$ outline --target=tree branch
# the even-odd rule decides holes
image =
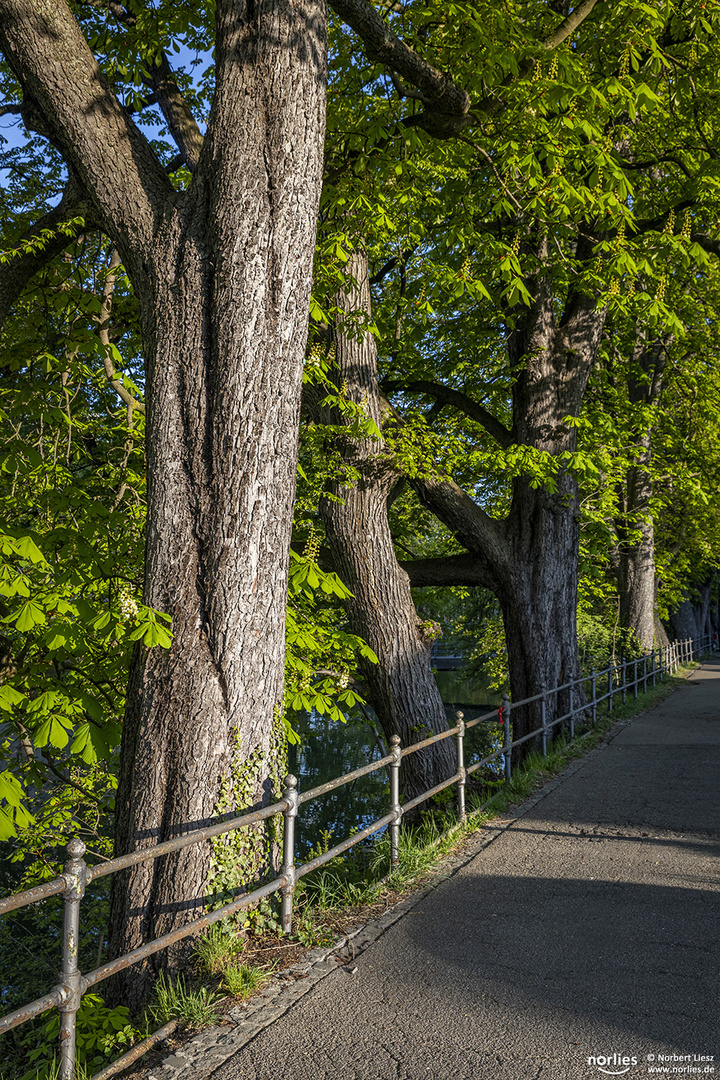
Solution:
[[[146,249],[153,239],[155,218],[173,189],[160,163],[143,135],[125,112],[109,86],[65,0],[0,0],[0,47],[24,92],[23,113],[32,127],[36,119],[40,129],[56,145],[96,203],[106,227],[120,246],[125,260]]]
[[[402,561],[398,564],[408,575],[412,587],[439,586],[479,586],[492,589],[494,580],[488,573],[487,568],[474,554],[466,553],[450,556]]]
[[[114,290],[117,278],[117,270],[122,263],[117,249],[113,249],[108,270],[104,280],[100,314],[98,320],[98,335],[105,348],[103,356],[104,367],[108,381],[120,398],[131,410],[135,410],[145,415],[145,405],[132,396],[118,377],[110,355],[110,329],[112,305]]]
[[[690,180],[694,179],[694,175],[685,163],[678,156],[671,154],[666,154],[654,158],[638,162],[634,162],[620,158],[618,163],[625,169],[634,170],[638,170],[669,162],[675,164]]]
[[[543,42],[543,47],[547,50],[553,50],[557,48],[570,36],[592,11],[598,0],[583,0],[560,24]]]
[[[437,137],[448,137],[460,131],[469,124],[470,99],[466,90],[456,85],[451,78],[420,57],[416,52],[401,41],[370,3],[365,0],[331,0],[331,5],[336,12],[362,39],[368,59],[383,65],[412,84],[421,94],[427,105],[422,126]]]
[[[151,70],[147,85],[152,88],[169,130],[189,169],[193,172],[197,167],[203,142],[203,136],[192,113],[179,88],[166,55],[162,52],[158,61]]]
[[[513,443],[513,434],[496,417],[481,405],[462,392],[428,380],[415,380],[408,382],[383,382],[382,388],[385,393],[401,391],[406,392],[419,392],[433,397],[437,402],[454,407],[479,424],[505,449]]]
[[[412,478],[410,483],[420,499],[456,537],[477,561],[487,587],[496,589],[499,575],[508,563],[508,553],[505,536],[505,523],[492,518],[453,481],[430,478]]]

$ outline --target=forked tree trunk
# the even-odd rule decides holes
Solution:
[[[170,650],[138,648],[132,664],[121,753],[115,847],[118,855],[206,825],[219,810],[239,809],[276,800],[280,789],[283,739],[279,715],[282,703],[287,568],[295,481],[301,379],[321,177],[324,115],[324,30],[322,9],[309,3],[267,4],[248,24],[231,11],[217,34],[225,56],[239,48],[247,62],[218,72],[218,116],[222,118],[208,133],[192,190],[170,204],[147,259],[147,285],[139,293],[147,368],[147,433],[148,496],[145,602],[172,615],[174,639]],[[124,952],[191,919],[207,900],[212,851],[203,843],[114,877],[111,906],[111,955]],[[270,852],[263,836],[251,833],[234,841],[237,869],[234,882],[223,871],[218,887],[241,887],[266,869]],[[114,994],[136,1003],[142,995],[143,980],[135,966]],[[242,134],[234,144],[225,138],[224,126]]]
[[[388,497],[398,477],[382,440],[339,437],[337,441],[345,463],[360,472],[358,481],[350,485],[333,485],[334,499],[323,500],[320,508],[331,556],[338,573],[353,595],[345,604],[351,631],[364,639],[378,656],[378,664],[364,663],[364,673],[369,699],[387,737],[397,734],[405,747],[448,729],[445,709],[431,669],[432,627],[425,627],[416,612],[408,578],[397,562],[388,519]],[[377,354],[374,336],[367,331],[358,336],[351,320],[349,331],[341,324],[335,326],[332,338],[338,385],[381,429],[383,417],[377,377]],[[412,798],[456,772],[453,741],[447,739],[426,750],[404,757],[400,778],[405,797]],[[334,300],[349,316],[360,311],[370,315],[370,296],[366,253],[359,248],[351,257],[347,270],[357,287],[351,285]],[[340,412],[315,406],[314,415],[324,423],[343,424]]]
[[[451,529],[470,554],[443,560],[423,560],[415,571],[412,563],[406,563],[413,584],[472,584],[487,587],[498,597],[504,618],[511,694],[515,703],[550,690],[580,674],[576,627],[579,526],[578,488],[574,479],[560,464],[552,486],[521,476],[514,480],[511,508],[505,521],[491,518],[453,482],[422,479],[413,482],[422,500]],[[590,295],[570,294],[561,320],[557,319],[549,280],[541,276],[532,283],[535,300],[527,312],[519,315],[509,341],[509,364],[518,373],[513,388],[513,429],[504,432],[496,420],[486,429],[507,447],[513,443],[541,450],[557,459],[576,450],[576,429],[564,420],[579,415],[588,376],[598,353],[606,313]],[[541,705],[535,703],[512,710],[514,738],[521,738],[541,726]],[[569,692],[549,696],[549,715],[558,716],[568,713]],[[519,762],[540,738],[527,740],[514,756]],[[584,700],[580,686],[575,693],[575,704],[581,706]]]

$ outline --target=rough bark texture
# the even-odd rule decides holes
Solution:
[[[511,509],[506,525],[510,554],[507,570],[500,577],[498,594],[505,625],[512,699],[518,701],[560,684],[580,673],[576,626],[579,531],[578,485],[572,475],[560,470],[553,493],[544,486],[533,487],[526,476],[514,481]],[[563,423],[565,417],[578,417],[587,382],[599,348],[605,319],[605,309],[598,309],[595,297],[581,294],[569,295],[561,321],[553,313],[554,301],[548,280],[540,278],[535,289],[536,300],[509,339],[510,368],[523,364],[513,395],[513,429],[518,443],[542,449],[555,456],[576,450],[576,429]],[[521,737],[540,724],[539,704],[513,711],[515,737]],[[549,701],[556,714],[567,712],[568,696],[566,692]]]
[[[218,4],[216,51],[217,88],[208,128],[190,191],[175,192],[149,145],[114,97],[64,0],[0,0],[0,45],[24,89],[25,101],[79,177],[104,228],[115,241],[139,299],[146,362],[148,499],[145,601],[174,617],[171,650],[137,648],[130,675],[117,802],[116,852],[147,846],[210,821],[221,796],[231,804],[270,801],[270,759],[282,693],[287,564],[296,468],[298,414],[322,162],[325,92],[325,11],[321,0],[261,0]],[[210,851],[201,844],[113,879],[110,950],[117,955],[188,920],[205,895]],[[144,985],[136,967],[124,981],[124,1000],[137,1003]],[[244,761],[245,775],[233,775],[233,759]]]
[[[579,672],[576,622],[579,528],[577,484],[571,474],[559,471],[554,492],[544,485],[533,487],[528,477],[515,478],[510,512],[504,522],[489,518],[455,483],[425,479],[413,482],[419,495],[468,550],[474,562],[472,571],[465,556],[452,558],[433,583],[480,584],[492,590],[499,599],[505,625],[511,695],[516,702],[561,684]],[[605,316],[593,296],[570,294],[561,319],[556,316],[549,281],[541,276],[533,283],[534,303],[518,318],[509,342],[509,365],[519,373],[513,389],[513,441],[555,455],[576,450],[576,429],[563,423],[565,416],[578,417],[589,374],[599,348]],[[540,705],[534,704],[513,711],[514,738],[521,737],[540,725]],[[405,564],[414,584],[430,584],[434,576],[430,560],[422,560],[416,577],[411,564]],[[568,692],[549,698],[550,710],[567,712]],[[531,748],[531,740],[516,754],[519,759]]]
[[[618,583],[620,602],[620,625],[628,631],[643,651],[648,651],[655,645],[657,624],[655,552],[654,529],[651,506],[653,487],[651,471],[652,447],[652,431],[649,426],[637,432],[635,460],[628,472],[622,499],[624,513],[617,527],[619,539]],[[649,405],[659,402],[665,363],[665,350],[661,341],[649,346],[642,339],[634,351],[628,383],[628,394],[631,405]]]
[[[669,621],[673,640],[683,640],[700,636],[701,630],[698,625],[695,608],[689,599],[682,602],[678,607],[671,615]]]
[[[416,612],[408,578],[397,561],[388,520],[388,497],[398,477],[381,439],[338,439],[344,462],[358,471],[361,477],[352,486],[335,484],[333,493],[340,501],[325,499],[320,507],[333,564],[354,596],[345,603],[351,630],[368,643],[378,657],[378,664],[366,663],[364,673],[369,699],[388,738],[397,733],[404,747],[447,729],[446,713],[431,669],[432,627],[424,627]],[[338,386],[382,428],[382,403],[378,387],[376,345],[372,333],[358,335],[351,323],[348,333],[342,323],[335,326],[332,338]],[[420,751],[404,759],[400,780],[406,797],[411,798],[452,775],[457,770],[451,738],[425,751]],[[363,311],[370,315],[370,295],[366,254],[360,248],[352,255],[347,271],[356,284],[335,298],[336,306],[349,313]],[[341,413],[314,404],[314,416],[324,423],[343,424]]]

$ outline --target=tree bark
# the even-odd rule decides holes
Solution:
[[[205,139],[189,192],[175,192],[146,140],[117,102],[64,0],[0,0],[0,45],[22,86],[27,107],[32,109],[87,191],[101,224],[117,245],[139,301],[146,365],[148,502],[144,600],[173,618],[171,649],[137,647],[129,680],[117,799],[116,854],[150,845],[208,823],[217,809],[271,801],[278,794],[272,767],[282,695],[287,566],[294,493],[300,392],[322,167],[325,97],[325,10],[321,0],[220,1],[217,8],[216,91]],[[113,878],[110,954],[117,955],[188,921],[205,899],[211,854],[208,845],[198,845]],[[146,976],[135,967],[120,978],[114,994],[135,1005],[145,989]],[[245,855],[249,875],[263,867],[268,850],[251,835]]]
[[[652,512],[653,483],[651,471],[652,451],[652,429],[648,426],[638,431],[635,440],[636,451],[633,465],[629,468],[623,494],[623,514],[617,525],[619,540],[618,584],[620,603],[620,623],[643,651],[649,651],[655,645],[657,624],[655,548],[654,527]],[[641,336],[634,351],[628,378],[628,396],[631,407],[658,404],[662,390],[665,361],[665,342],[658,341],[649,346]]]
[[[282,704],[287,569],[295,483],[301,378],[321,176],[324,91],[324,44],[321,6],[311,3],[265,3],[257,20],[237,18],[229,4],[218,28],[218,52],[229,59],[219,67],[215,112],[198,168],[197,200],[170,217],[153,268],[153,289],[142,304],[148,362],[148,503],[145,601],[173,615],[174,642],[170,652],[139,650],[131,671],[118,793],[116,847],[119,852],[207,824],[223,795],[225,808],[271,803],[279,797],[277,724]],[[185,921],[205,899],[210,853],[203,844],[156,863],[147,863],[115,884],[112,901],[113,953],[124,951]],[[268,852],[257,836],[249,836],[237,857],[247,882],[267,866]]]
[[[514,478],[510,512],[503,522],[490,517],[452,482],[423,479],[412,481],[421,499],[447,525],[475,560],[472,574],[465,556],[451,557],[460,584],[470,582],[488,587],[497,595],[504,618],[511,697],[517,702],[550,690],[579,674],[576,622],[579,533],[578,483],[561,464],[552,485],[534,485],[526,475]],[[606,315],[593,296],[570,292],[561,318],[557,318],[549,280],[541,275],[531,284],[535,299],[527,311],[518,315],[509,342],[509,365],[519,373],[513,387],[513,441],[558,457],[576,451],[576,429],[563,421],[579,414],[589,374],[597,356]],[[513,736],[520,739],[541,725],[540,702],[513,709]],[[431,560],[422,560],[416,582],[411,563],[404,564],[413,583],[431,583]],[[549,712],[556,716],[567,712],[569,691],[549,697]],[[514,755],[519,762],[537,742],[529,739]],[[453,570],[437,575],[437,583],[449,584]],[[575,694],[575,705],[583,703],[579,687]]]
[[[446,712],[432,672],[430,660],[434,627],[424,626],[415,609],[408,578],[396,558],[388,517],[388,497],[399,476],[381,439],[340,436],[337,441],[345,464],[359,472],[359,479],[351,485],[333,483],[332,498],[322,500],[320,510],[334,567],[353,595],[345,604],[351,631],[364,639],[378,656],[378,664],[364,663],[364,675],[369,698],[387,738],[397,733],[405,747],[448,729]],[[331,338],[338,388],[382,429],[383,405],[378,385],[376,343],[370,331],[357,332],[351,321],[353,313],[371,314],[367,256],[361,247],[356,248],[346,268],[353,283],[335,298],[335,305],[348,314],[349,327],[340,320],[334,325]],[[457,770],[451,738],[402,759],[401,784],[405,798],[412,798],[449,777]],[[342,426],[346,421],[338,410],[322,407],[316,400],[312,413],[319,422]]]

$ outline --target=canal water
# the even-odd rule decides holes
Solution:
[[[301,745],[289,747],[289,768],[299,779],[300,790],[309,790],[382,757],[374,731],[382,732],[369,707],[366,716],[360,708],[348,712],[345,723],[338,723],[318,714],[295,714],[292,725],[301,737]],[[354,831],[362,829],[388,812],[389,782],[386,769],[379,770],[301,805],[296,826],[296,842],[300,858],[304,861],[321,846],[327,849],[342,841]],[[439,671],[436,676],[451,725],[458,709],[462,710],[466,720],[498,708],[501,700],[498,695],[455,671]],[[498,727],[496,723],[481,724],[467,732],[465,744],[465,761],[468,766],[500,745],[492,741]]]

